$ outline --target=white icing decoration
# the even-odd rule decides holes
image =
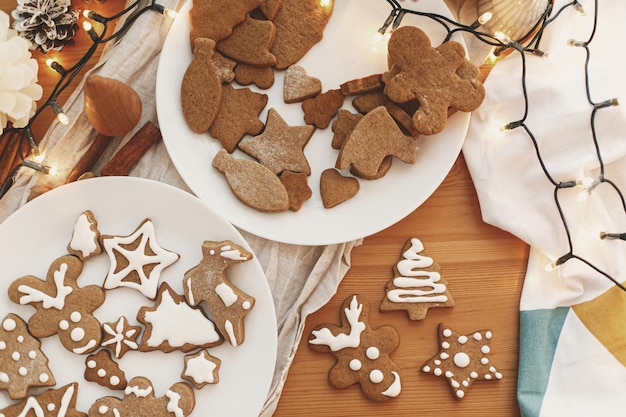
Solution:
[[[362,368],[362,364],[360,360],[355,358],[356,359],[352,359],[349,363],[349,366],[351,370],[356,371],[360,370]]]
[[[457,367],[464,368],[470,365],[470,359],[469,355],[464,352],[459,352],[455,354],[453,359],[454,363]]]
[[[382,392],[382,395],[389,397],[396,397],[400,394],[401,390],[401,383],[400,376],[396,371],[392,371],[392,373],[394,377],[394,381],[386,390]]]
[[[49,403],[47,406],[48,411],[54,411],[56,407],[57,406],[53,403]]]
[[[365,329],[365,323],[358,320],[362,311],[363,305],[358,303],[356,296],[353,296],[349,307],[344,309],[344,312],[350,324],[350,333],[342,333],[338,335],[333,335],[329,328],[322,328],[312,332],[314,339],[310,340],[309,343],[317,345],[323,344],[328,346],[332,351],[336,351],[350,347],[355,348],[360,345],[360,335]]]
[[[124,334],[125,322],[125,317],[123,316],[119,318],[119,319],[114,330],[108,323],[103,324],[104,332],[113,337],[100,344],[103,346],[115,345],[115,349],[114,353],[116,358],[120,358],[121,354],[122,345],[125,345],[134,350],[138,349],[138,344],[126,338],[131,337],[136,333],[136,329],[129,329]]]
[[[439,368],[435,368],[433,372],[436,376],[441,376],[443,373],[443,371]]]
[[[444,349],[448,349],[450,348],[450,344],[448,342],[444,341],[443,343],[442,341],[441,347]]]
[[[14,351],[11,356],[14,361],[19,361],[21,356],[19,352],[15,351]]]
[[[120,382],[120,381],[119,377],[115,376],[111,376],[110,381],[109,381],[112,386],[117,386]]]
[[[12,331],[16,328],[16,324],[15,320],[11,319],[12,318],[7,318],[7,319],[3,321],[3,326],[4,330],[8,331]]]
[[[97,251],[97,233],[92,230],[92,225],[86,213],[82,213],[77,220],[74,226],[72,238],[69,245],[72,250],[80,252],[83,257],[87,257]]]
[[[491,331],[487,331],[485,334],[485,336],[487,339],[491,339],[492,337],[492,333]]]
[[[17,290],[21,293],[26,294],[20,297],[19,301],[21,305],[37,302],[41,302],[44,309],[54,308],[61,311],[64,307],[66,297],[73,291],[72,287],[63,285],[68,267],[67,263],[61,263],[58,270],[53,272],[53,278],[56,288],[56,294],[54,297],[26,285],[19,285]]]
[[[478,376],[477,372],[473,371],[470,373],[470,377],[475,379],[475,378],[479,377]]]
[[[475,332],[473,335],[473,338],[477,341],[478,341],[482,340],[482,336],[479,332]]]
[[[215,287],[215,291],[222,301],[226,307],[230,307],[236,302],[238,298],[234,291],[230,286],[225,283],[220,283]]]
[[[444,329],[443,332],[443,336],[446,337],[450,337],[452,335],[452,331],[449,329]]]
[[[423,372],[430,373],[431,368],[429,367],[431,366],[425,365],[423,368]]]
[[[7,383],[8,383],[10,379],[9,378],[8,374],[7,374],[4,372],[0,372],[0,382]]]
[[[377,384],[383,381],[384,377],[384,375],[381,370],[375,369],[370,372],[369,377],[370,381]]]
[[[108,406],[105,405],[101,405],[98,409],[98,411],[100,414],[104,414],[109,410]]]
[[[126,237],[117,236],[105,239],[103,243],[110,260],[110,267],[104,283],[104,288],[109,289],[120,287],[134,288],[150,299],[154,298],[157,292],[161,272],[179,259],[178,254],[166,250],[160,247],[156,241],[154,226],[152,222],[148,220],[143,223],[135,232]],[[116,272],[117,266],[115,259],[115,253],[119,253],[127,259],[128,263],[124,268]],[[130,281],[123,281],[133,271],[139,275],[139,283]],[[139,246],[133,251],[123,248],[126,245],[134,242],[140,238]],[[145,265],[154,265],[147,276],[144,270]],[[147,245],[154,256],[145,254]]]
[[[84,329],[80,327],[76,327],[71,331],[70,336],[73,341],[78,342],[82,340],[85,336],[85,331]]]
[[[100,368],[99,370],[98,368],[97,375],[101,378],[102,378],[106,376],[106,370],[102,368]]]
[[[373,346],[366,348],[366,356],[371,360],[375,360],[379,358],[380,354],[380,352],[378,348],[374,346]]]
[[[458,337],[458,341],[460,344],[464,344],[467,343],[468,339],[467,336],[463,335],[462,335]]]
[[[480,362],[482,363],[480,364],[486,365],[488,362],[489,364],[489,362],[488,358],[481,358]]]
[[[481,352],[485,354],[488,354],[490,351],[490,347],[487,345],[483,345],[481,348]]]
[[[188,281],[187,279],[187,284],[189,303],[191,305],[196,305],[195,298],[193,292],[192,285],[192,281],[190,278]]]
[[[456,394],[458,398],[463,398],[465,394],[463,390],[458,390],[457,389]]]
[[[69,329],[69,322],[65,320],[61,320],[59,323],[59,327],[61,330],[65,330]]]
[[[24,417],[28,415],[31,410],[35,415],[35,417],[45,417],[46,414],[36,397],[28,397],[24,406],[20,414],[15,417]],[[69,404],[74,394],[74,386],[70,385],[62,396],[59,409],[56,417],[65,417],[68,409]]]
[[[81,347],[79,347],[72,349],[73,352],[77,354],[82,354],[94,348],[97,344],[96,340],[92,339],[90,340],[89,340],[87,344]]]
[[[251,304],[249,300],[248,302],[247,300],[242,303],[242,308],[245,310],[247,310],[251,308]]]
[[[45,383],[48,382],[49,378],[49,375],[47,373],[43,373],[39,375],[39,380],[41,383]]]
[[[444,360],[448,359],[449,358],[449,354],[445,352],[443,352],[440,354],[440,358]]]
[[[17,338],[17,342],[19,343],[23,343],[24,341],[24,336],[20,335]]]
[[[229,341],[233,346],[237,346],[238,345],[236,337],[234,333],[234,330],[232,322],[230,320],[226,319],[224,323],[225,330],[226,330]]]
[[[125,392],[126,395],[134,394],[137,397],[146,397],[152,393],[152,388],[153,387],[149,386],[143,389],[137,386],[130,386],[130,385],[126,387]]]
[[[75,323],[79,323],[82,318],[81,312],[75,311],[70,314],[70,320]]]
[[[489,374],[485,374],[484,377],[484,379],[489,380],[491,380],[492,376]]]
[[[445,377],[448,378],[452,378],[454,375],[455,374],[450,371],[446,371],[445,373]]]
[[[22,376],[26,376],[28,372],[27,368],[22,366],[18,369],[18,373]]]
[[[192,378],[197,384],[208,383],[210,384],[215,383],[214,372],[218,365],[210,359],[209,354],[205,351],[201,351],[195,356],[189,358],[186,363],[185,371],[185,376]]]
[[[400,260],[396,266],[400,276],[393,279],[394,289],[390,289],[387,293],[387,297],[392,303],[402,303],[447,302],[448,298],[445,294],[447,285],[439,283],[441,277],[439,273],[435,271],[425,271],[417,269],[428,267],[433,264],[432,258],[417,254],[424,250],[423,246],[420,240],[416,238],[411,238],[411,247],[403,253],[404,259]]]
[[[246,261],[248,258],[242,255],[240,251],[236,249],[233,249],[230,245],[226,245],[220,248],[220,256],[227,259],[238,261]]]
[[[181,397],[179,394],[172,390],[167,390],[165,395],[167,396],[169,400],[167,404],[167,412],[174,413],[175,417],[185,417],[185,413],[179,405]]]
[[[37,355],[37,353],[33,350],[32,350],[28,352],[28,355],[31,360],[35,359]]]
[[[179,347],[188,343],[193,344],[198,346],[219,341],[219,335],[216,330],[214,324],[202,314],[200,310],[192,309],[187,303],[183,301],[179,304],[174,301],[169,289],[162,293],[161,302],[155,311],[145,311],[144,320],[152,325],[152,329],[150,337],[145,344],[151,347],[156,347],[166,341],[173,347]]]
[[[0,350],[5,350],[6,348],[6,343],[4,341],[0,341]]]
[[[87,367],[92,369],[96,367],[97,364],[95,360],[89,360],[87,363]]]

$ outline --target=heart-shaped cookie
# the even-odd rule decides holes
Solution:
[[[314,97],[320,93],[322,89],[322,83],[318,78],[310,77],[302,66],[295,64],[293,64],[286,70],[284,79],[283,98],[285,103],[292,103],[302,101],[308,98]]]
[[[320,180],[320,191],[324,207],[327,208],[331,208],[353,197],[358,193],[360,186],[358,181],[356,178],[343,176],[339,171],[329,168],[322,172]]]

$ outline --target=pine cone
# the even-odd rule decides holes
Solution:
[[[38,49],[45,54],[51,50],[61,50],[64,45],[72,42],[78,28],[79,12],[71,8],[71,0],[18,0],[17,8],[11,13],[14,20],[13,27],[20,36],[31,42],[31,49]]]

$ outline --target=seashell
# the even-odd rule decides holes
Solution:
[[[139,96],[134,89],[121,81],[96,75],[93,75],[87,78],[84,88],[84,109],[90,123],[97,132],[106,136],[113,137],[124,135],[132,130],[138,124],[142,111],[142,104]]]
[[[528,34],[543,15],[552,0],[478,0],[478,17],[487,12],[493,13],[491,19],[482,26],[483,29],[491,33],[502,32],[512,39],[518,41]]]

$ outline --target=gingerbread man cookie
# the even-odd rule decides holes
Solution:
[[[192,387],[182,382],[175,383],[168,389],[163,397],[156,397],[152,382],[144,377],[135,377],[129,381],[125,390],[123,400],[116,397],[104,397],[97,400],[91,407],[88,414],[89,417],[134,417],[138,416],[163,417],[186,417],[191,414],[195,406],[195,397]]]
[[[416,99],[420,105],[413,115],[413,123],[416,131],[422,134],[434,134],[443,130],[447,121],[449,108],[469,112],[479,107],[485,96],[484,86],[478,78],[463,78],[456,73],[459,68],[472,64],[465,57],[465,51],[462,45],[453,41],[446,42],[436,48],[432,46],[429,38],[422,30],[414,26],[402,26],[393,32],[388,43],[390,70],[382,76],[385,83],[384,93],[394,102],[403,103]],[[463,74],[470,73],[464,69]]]
[[[358,295],[352,295],[343,302],[341,309],[343,313],[340,327],[333,324],[325,324],[317,326],[312,332],[308,341],[311,348],[317,351],[332,353],[338,360],[329,372],[329,382],[334,388],[342,389],[354,384],[359,384],[364,395],[373,401],[382,402],[398,396],[401,390],[400,368],[389,356],[399,344],[399,334],[393,327],[385,326],[373,330],[369,325],[367,305],[360,302]]]
[[[226,275],[226,269],[233,265],[252,259],[253,255],[243,247],[230,241],[215,242],[211,241],[204,241],[202,247],[203,258],[200,263],[185,273],[183,280],[186,301],[192,306],[196,306],[203,301],[207,302],[214,321],[218,329],[233,346],[237,346],[244,342],[245,335],[244,318],[253,308],[255,301],[253,297],[232,284]]]
[[[83,262],[73,255],[65,255],[55,260],[50,267],[45,281],[31,275],[19,278],[12,283],[9,288],[9,297],[13,302],[23,305],[31,305],[37,310],[28,321],[28,329],[32,335],[39,338],[52,336],[57,333],[63,346],[70,351],[77,354],[84,354],[92,352],[99,347],[102,338],[100,322],[92,313],[105,302],[105,292],[101,287],[93,285],[78,287],[77,280],[83,270]]]

